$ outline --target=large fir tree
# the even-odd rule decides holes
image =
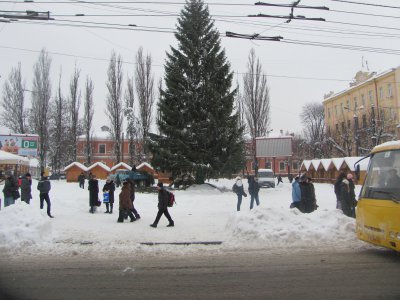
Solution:
[[[160,135],[151,135],[150,147],[153,154],[153,164],[163,170],[171,172],[173,176],[185,173],[195,174],[198,182],[202,182],[206,176],[211,177],[230,175],[242,169],[244,156],[242,136],[242,129],[238,125],[238,116],[234,112],[234,98],[236,91],[231,89],[233,75],[227,62],[225,52],[220,45],[220,37],[209,14],[208,7],[200,0],[189,0],[186,4],[178,19],[177,31],[175,35],[178,41],[178,48],[171,47],[170,53],[168,53],[165,68],[165,89],[160,91],[159,112],[157,121]]]

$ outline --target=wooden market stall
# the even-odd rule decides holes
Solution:
[[[72,163],[63,169],[66,174],[66,178],[67,182],[78,182],[78,176],[83,172],[86,176],[87,174],[88,168],[82,164],[78,162],[74,162]]]
[[[104,163],[98,162],[96,163],[95,163],[89,167],[88,166],[87,172],[89,172],[89,175],[88,175],[90,178],[90,174],[95,175],[96,175],[97,179],[107,179],[108,175],[111,173],[111,169],[106,165]]]

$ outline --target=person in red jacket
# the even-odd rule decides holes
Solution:
[[[131,193],[130,186],[129,182],[125,181],[124,180],[121,192],[119,195],[119,216],[117,222],[122,223],[124,222],[124,219],[126,214],[130,217],[130,221],[132,222],[136,221],[136,220],[132,212],[133,205],[130,196]]]

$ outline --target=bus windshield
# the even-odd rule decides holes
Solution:
[[[400,201],[400,150],[395,150],[391,151],[378,152],[371,157],[369,168],[361,194],[361,198],[367,198],[379,200],[392,200],[396,202]]]

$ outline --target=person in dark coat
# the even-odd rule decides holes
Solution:
[[[85,176],[83,172],[78,176],[79,187],[83,189],[84,189],[85,181]]]
[[[116,187],[120,188],[119,187],[121,186],[121,182],[119,174],[117,174],[116,177],[116,183],[115,181]]]
[[[237,211],[240,211],[240,208],[242,200],[242,196],[248,197],[247,196],[247,195],[244,191],[244,189],[242,181],[240,177],[236,177],[236,181],[232,188],[233,192],[236,193],[238,199],[237,204]]]
[[[22,178],[20,189],[21,189],[21,201],[23,201],[27,203],[28,204],[30,204],[30,199],[32,199],[31,190],[32,181],[30,173],[26,173]]]
[[[344,214],[349,217],[354,217],[352,211],[353,201],[351,196],[350,187],[349,181],[345,178],[344,178],[341,183],[339,187],[339,198],[341,202],[341,208]]]
[[[340,194],[340,187],[342,180],[346,178],[346,174],[343,172],[341,172],[336,180],[335,184],[334,185],[334,190],[336,197],[337,200],[336,209],[341,209],[341,204],[340,197],[339,192]]]
[[[253,176],[249,176],[248,181],[248,191],[250,195],[251,199],[250,206],[250,210],[252,209],[254,205],[254,201],[256,202],[257,206],[260,204],[259,201],[259,192],[260,188],[256,178]]]
[[[169,193],[164,189],[162,181],[157,184],[158,194],[158,212],[154,222],[150,226],[154,228],[156,228],[161,217],[164,214],[167,219],[168,219],[169,223],[166,227],[172,227],[174,226],[174,222],[170,215],[168,211]]]
[[[111,179],[107,179],[106,182],[106,183],[103,188],[103,192],[107,192],[109,196],[109,202],[104,204],[106,205],[106,212],[104,213],[108,213],[112,214],[113,210],[114,198],[115,185],[113,181]]]
[[[277,185],[279,185],[279,183],[283,183],[283,180],[280,174],[279,174],[277,178]]]
[[[4,198],[4,207],[6,207],[10,205],[15,204],[16,196],[16,192],[18,192],[18,184],[17,182],[10,171],[6,171],[5,174],[6,177],[4,186],[3,190]]]
[[[49,192],[51,189],[51,184],[47,177],[46,177],[44,172],[41,172],[41,178],[38,184],[37,189],[39,190],[40,196],[40,209],[43,209],[44,205],[44,201],[46,201],[47,207],[47,214],[50,218],[54,218],[51,214],[51,204],[49,196]]]
[[[125,218],[125,215],[128,215],[130,217],[130,221],[132,222],[136,221],[136,220],[132,212],[132,202],[130,196],[131,192],[130,190],[130,186],[129,182],[125,181],[123,183],[122,189],[119,195],[119,216],[117,222],[119,223],[123,223]]]
[[[356,215],[355,212],[357,204],[357,202],[355,192],[355,185],[353,179],[353,175],[350,173],[347,174],[347,179],[349,182],[349,186],[351,202],[351,206],[350,207],[351,211],[351,215],[355,218]]]
[[[92,174],[91,178],[88,183],[89,197],[89,199],[90,213],[94,213],[98,204],[99,198],[98,193],[99,195],[99,191],[98,180],[96,179],[96,175]]]
[[[308,178],[304,173],[300,178],[299,182],[300,186],[301,198],[301,211],[304,213],[310,213],[314,211],[315,209],[315,193],[313,184],[309,182]]]
[[[140,219],[140,215],[139,214],[135,208],[134,206],[135,194],[135,184],[133,180],[129,178],[128,180],[127,180],[130,185],[130,198],[132,202],[132,208],[131,208],[134,215],[137,220]]]

